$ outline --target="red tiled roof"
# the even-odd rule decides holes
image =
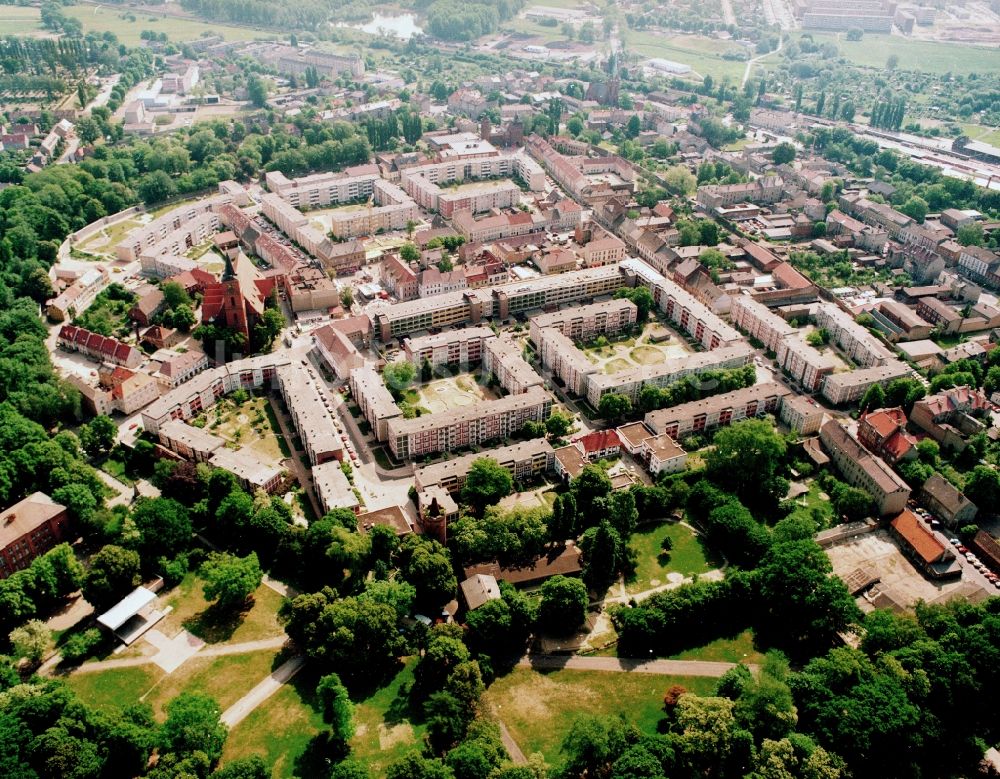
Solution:
[[[620,447],[620,439],[615,429],[607,429],[606,430],[594,431],[576,440],[583,446],[585,454],[602,451],[612,448]]]
[[[917,555],[927,564],[931,564],[940,560],[946,548],[918,518],[915,514],[907,509],[900,513],[896,518],[892,520],[891,525],[896,531],[910,546]]]

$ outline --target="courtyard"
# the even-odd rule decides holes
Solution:
[[[226,440],[229,449],[249,448],[258,456],[268,461],[276,463],[291,455],[265,395],[242,398],[237,392],[228,397],[223,398],[209,411],[192,420],[192,424],[203,427],[207,431]]]
[[[482,373],[478,372],[464,373],[450,377],[439,378],[408,389],[403,393],[403,399],[406,404],[419,410],[423,414],[433,414],[474,405],[481,402],[495,400],[501,397],[499,393],[482,382]]]
[[[660,364],[672,359],[684,356],[694,351],[686,342],[671,329],[656,321],[649,321],[640,334],[612,340],[602,337],[581,349],[589,361],[597,365],[607,374],[616,373],[636,367]]]

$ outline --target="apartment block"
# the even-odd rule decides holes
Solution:
[[[389,435],[388,425],[394,420],[402,418],[402,413],[384,382],[382,377],[373,366],[369,364],[352,371],[350,377],[350,386],[353,399],[360,409],[363,417],[369,423],[378,441],[386,441]]]
[[[780,419],[794,432],[802,436],[809,436],[819,431],[824,415],[824,409],[811,399],[794,393],[784,397],[780,409]]]
[[[388,442],[393,455],[400,459],[411,459],[434,453],[450,451],[505,438],[519,431],[527,421],[542,422],[548,417],[552,406],[552,398],[540,387],[535,387],[522,394],[506,396],[497,400],[410,419],[398,417],[388,422],[387,429]]]
[[[830,420],[820,428],[820,440],[846,481],[850,484],[869,493],[876,502],[878,513],[883,516],[897,514],[904,509],[911,489],[883,460],[871,454],[839,421]]]
[[[451,493],[459,492],[464,485],[466,477],[473,463],[485,457],[490,458],[509,471],[516,482],[525,482],[543,474],[553,467],[554,456],[551,444],[543,437],[503,447],[494,448],[484,452],[471,453],[449,460],[418,468],[414,472],[415,489],[422,491],[434,486],[440,487]]]
[[[783,400],[791,394],[790,390],[776,383],[764,383],[676,406],[647,413],[644,419],[646,425],[657,434],[664,434],[676,440],[688,435],[700,433],[729,425],[740,420],[778,413]]]
[[[637,307],[630,300],[619,298],[581,306],[571,307],[548,313],[544,313],[531,318],[530,323],[531,340],[535,343],[539,344],[541,331],[547,328],[555,328],[567,337],[575,341],[589,341],[600,335],[616,335],[635,325],[637,318]]]
[[[321,173],[293,179],[289,179],[279,171],[268,172],[265,176],[265,183],[269,191],[277,195],[297,208],[316,208],[347,203],[373,197],[375,182],[380,180],[378,169],[370,165],[339,172]]]
[[[478,323],[493,316],[502,319],[532,309],[550,307],[587,300],[612,293],[625,283],[617,268],[610,266],[550,276],[546,276],[496,286],[465,290],[436,295],[430,298],[401,302],[381,307],[375,315],[375,322],[382,342],[417,331]]]
[[[802,336],[796,334],[785,338],[779,343],[776,352],[776,359],[781,368],[801,384],[803,388],[810,392],[818,391],[826,377],[832,374],[837,365],[831,355],[824,354],[806,342]]]
[[[761,342],[767,351],[777,352],[780,343],[787,337],[794,336],[797,331],[788,322],[748,295],[734,295],[730,312],[732,323],[748,336]]]
[[[360,510],[360,504],[346,475],[343,471],[339,462],[326,462],[312,468],[312,478],[316,496],[324,513],[328,513],[336,509],[347,509],[357,514]]]
[[[884,365],[864,368],[842,373],[834,373],[826,378],[820,392],[832,405],[841,405],[858,402],[873,384],[878,383],[884,387],[893,380],[910,374],[910,369],[906,364],[896,360],[892,360]]]
[[[545,328],[539,332],[535,342],[538,347],[542,366],[563,382],[568,391],[579,396],[585,395],[589,378],[598,373],[600,369],[586,357],[584,353],[576,347],[573,341],[556,328]]]
[[[240,388],[248,390],[259,389],[275,382],[278,368],[291,363],[287,356],[268,354],[234,361],[203,372],[160,397],[141,412],[144,429],[154,435],[158,434],[160,427],[171,419],[186,420],[213,407],[219,398]]]
[[[233,198],[230,194],[222,194],[191,203],[187,203],[166,213],[147,224],[133,230],[115,248],[118,259],[130,262],[137,260],[143,253],[183,255],[186,249],[200,242],[218,227],[218,218],[214,220],[215,227],[206,230],[205,224],[212,224],[211,218],[204,222],[203,218],[211,214],[223,205],[232,202]],[[169,246],[180,248],[180,251],[169,251],[160,245],[166,242]]]
[[[851,360],[863,368],[883,366],[895,359],[892,351],[863,326],[857,323],[851,315],[832,303],[821,303],[816,307],[815,316],[817,326],[827,331],[832,339],[847,355]]]
[[[60,329],[57,339],[57,344],[65,350],[79,352],[97,361],[110,363],[128,368],[136,368],[142,361],[143,357],[141,352],[134,346],[72,325],[63,325]]]
[[[754,350],[744,342],[703,352],[698,352],[667,360],[662,364],[638,366],[611,374],[598,371],[587,375],[585,393],[588,401],[595,409],[604,395],[612,393],[624,395],[637,405],[640,391],[646,386],[662,388],[686,378],[710,371],[743,367],[751,362]]]
[[[222,446],[215,451],[209,461],[210,465],[227,471],[234,476],[244,490],[253,493],[262,490],[267,493],[273,493],[282,482],[282,469],[278,466],[259,458],[248,446],[236,451]]]
[[[67,538],[72,524],[67,508],[42,492],[35,492],[12,506],[3,509],[0,515],[3,519],[0,529],[0,578],[6,578],[17,571],[27,568],[35,558],[43,554]]]
[[[534,387],[541,387],[543,383],[542,379],[524,359],[521,348],[505,335],[485,341],[483,352],[483,370],[493,376],[507,392],[514,395],[523,393]]]
[[[487,327],[470,327],[461,329],[452,329],[432,335],[404,339],[403,348],[407,360],[419,368],[427,361],[434,369],[444,365],[457,365],[464,366],[478,363],[483,360],[484,345],[487,341],[497,339],[494,331]]]
[[[163,446],[179,455],[189,462],[198,463],[205,463],[209,461],[216,450],[225,446],[226,441],[202,428],[198,428],[178,419],[171,419],[159,427],[158,435],[159,443]]]
[[[409,301],[419,297],[419,291],[417,274],[409,265],[396,255],[389,255],[383,259],[381,266],[381,279],[383,287],[400,301]]]
[[[317,465],[334,459],[343,460],[343,445],[337,434],[330,408],[330,401],[315,379],[311,378],[302,366],[293,363],[278,369],[277,375],[280,392],[288,408],[291,419],[312,465]]]
[[[79,277],[57,296],[46,303],[46,313],[54,321],[62,321],[73,318],[83,313],[94,301],[99,293],[108,287],[111,282],[111,277],[106,268],[99,266],[85,270]]]

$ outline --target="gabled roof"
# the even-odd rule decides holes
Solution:
[[[939,561],[944,555],[946,547],[933,533],[928,527],[924,525],[914,513],[907,509],[902,512],[891,522],[891,526],[906,542],[925,564],[931,564]]]

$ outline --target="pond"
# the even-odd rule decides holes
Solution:
[[[375,35],[391,36],[403,40],[408,40],[415,35],[422,35],[424,31],[417,23],[417,18],[414,14],[384,15],[375,13],[370,21],[363,24],[342,24],[337,26],[345,26]]]

